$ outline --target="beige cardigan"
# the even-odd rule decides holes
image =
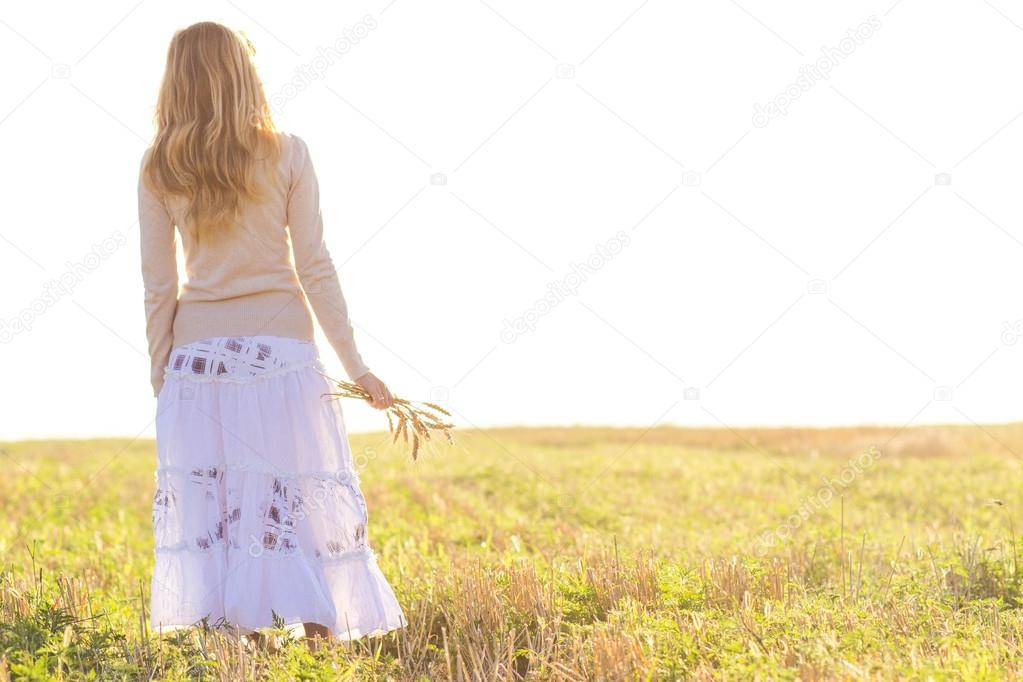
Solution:
[[[278,169],[284,182],[262,203],[243,206],[242,219],[231,234],[210,236],[204,233],[199,244],[189,230],[180,229],[187,204],[182,197],[169,197],[165,203],[146,185],[140,172],[138,189],[142,273],[144,282],[148,345],[151,358],[151,381],[154,395],[158,395],[164,381],[164,371],[172,348],[206,337],[223,336],[274,335],[314,341],[314,331],[310,306],[350,379],[356,379],[369,371],[358,352],[338,276],[325,243],[317,179],[307,144],[297,135],[280,133],[282,151]],[[176,224],[182,240],[187,278],[179,290],[176,256]],[[143,155],[142,164],[151,152],[151,147]]]

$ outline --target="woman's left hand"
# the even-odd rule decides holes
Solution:
[[[368,372],[357,379],[354,382],[369,393],[372,399],[368,400],[370,405],[376,409],[383,410],[393,406],[394,399],[386,384],[378,378],[372,372]]]

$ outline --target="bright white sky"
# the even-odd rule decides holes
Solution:
[[[171,32],[198,20],[217,20],[249,34],[268,93],[277,93],[300,72],[319,68],[308,87],[281,102],[278,125],[307,139],[320,177],[327,231],[366,361],[401,396],[446,401],[463,425],[535,424],[728,425],[1018,421],[1023,337],[1023,204],[1020,200],[1023,97],[1016,66],[1023,60],[1023,10],[1004,0],[757,3],[476,1],[306,3],[121,1],[6,4],[0,14],[0,58],[7,66],[0,96],[0,170],[5,220],[0,227],[0,438],[151,434],[155,405],[148,382],[138,244],[136,188],[138,161],[151,135],[151,114]],[[599,265],[551,307],[536,306],[552,283],[566,283],[591,256]],[[345,410],[352,430],[382,428],[382,415],[356,404]],[[791,87],[798,93],[785,110],[754,119],[755,109]],[[327,65],[317,55],[352,31],[363,37]],[[535,313],[535,329],[509,337],[504,322]],[[43,304],[49,281],[65,277],[74,287]],[[830,78],[821,81],[808,69],[830,53]],[[22,315],[32,328],[12,335],[8,326]],[[321,350],[339,377],[341,368],[321,338]],[[841,42],[864,23],[865,39]]]

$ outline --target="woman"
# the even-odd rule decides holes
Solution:
[[[349,377],[369,392],[373,408],[386,409],[394,401],[386,385],[369,371],[357,349],[338,277],[323,239],[318,185],[309,150],[301,137],[276,131],[250,55],[255,52],[245,38],[216,23],[202,22],[177,32],[172,39],[155,113],[156,137],[142,159],[138,186],[142,260],[152,387],[157,399],[157,489],[152,503],[156,559],[152,582],[151,623],[160,632],[202,621],[227,623],[248,633],[283,622],[310,635],[348,639],[381,634],[408,624],[392,590],[377,565],[367,537],[367,509],[353,462],[339,402],[320,397],[330,390],[314,341],[311,308]],[[175,225],[182,239],[187,279],[178,291]]]

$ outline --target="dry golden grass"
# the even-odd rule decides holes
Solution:
[[[380,639],[336,644],[314,652],[284,637],[271,652],[253,647],[230,631],[199,628],[160,640],[147,631],[144,612],[151,557],[152,442],[148,441],[25,442],[2,445],[7,480],[0,492],[0,679],[182,679],[607,680],[630,679],[1010,679],[1020,677],[1023,660],[1023,589],[1019,565],[1022,426],[819,429],[502,429],[461,432],[453,448],[434,442],[413,466],[388,433],[352,437],[370,510],[370,538],[409,618],[409,627]],[[804,504],[872,446],[879,454],[826,504]]]

